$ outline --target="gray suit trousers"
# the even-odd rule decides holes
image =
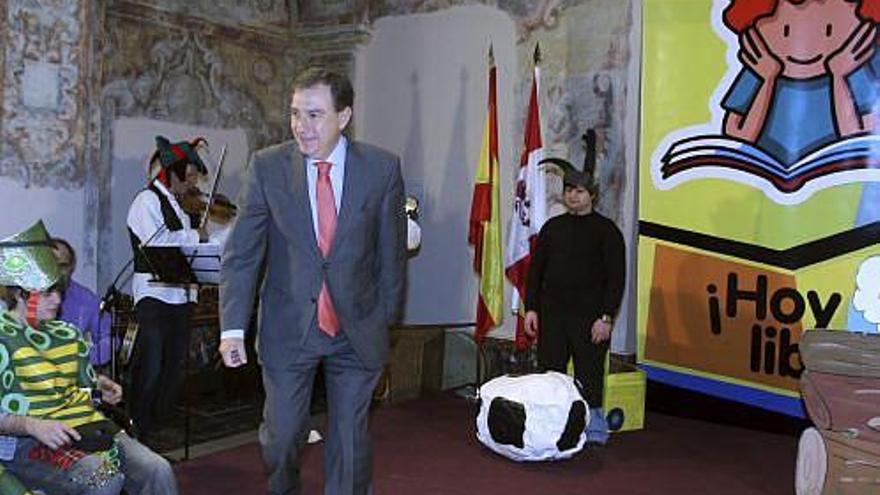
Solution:
[[[263,420],[259,435],[264,459],[269,471],[269,493],[273,495],[301,494],[299,470],[300,456],[310,424],[309,409],[315,373],[319,363],[323,363],[327,393],[328,421],[324,447],[324,495],[367,495],[371,492],[372,454],[368,429],[368,417],[372,396],[381,374],[382,368],[367,369],[355,353],[343,331],[331,338],[325,334],[313,323],[295,360],[282,368],[263,367],[263,379],[266,395]]]

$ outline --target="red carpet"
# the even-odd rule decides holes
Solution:
[[[585,451],[571,460],[553,463],[517,464],[487,450],[475,438],[472,406],[459,397],[442,395],[377,409],[372,416],[372,430],[375,443],[374,485],[376,495],[443,495],[543,494],[554,495],[599,493],[606,495],[710,494],[715,495],[794,494],[794,474],[797,440],[794,436],[767,433],[648,412],[646,430],[616,434],[605,449]],[[225,493],[244,494],[266,493],[266,484],[257,444],[246,446],[185,462],[175,466],[183,494],[192,495]],[[307,449],[303,470],[304,494],[321,494],[322,443]]]

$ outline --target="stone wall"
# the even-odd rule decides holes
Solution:
[[[88,171],[94,160],[93,150],[95,122],[91,85],[95,72],[96,60],[91,35],[98,4],[89,0],[51,0],[44,2],[30,2],[22,0],[3,0],[0,4],[0,167],[4,204],[13,206],[0,221],[0,235],[9,235],[43,217],[52,234],[67,237],[83,258],[79,278],[89,285],[94,284],[93,230],[82,229],[88,210],[84,191],[90,179]],[[55,204],[63,199],[63,207]]]
[[[4,102],[6,82],[5,78],[6,70],[6,49],[0,49],[0,142],[1,144],[2,140],[4,125],[4,105],[1,103]],[[4,46],[6,46],[6,40],[8,36],[8,18],[7,11],[8,5],[7,0],[0,0],[0,40],[2,40]],[[0,155],[2,155],[3,144],[0,145]]]
[[[83,187],[86,171],[85,154],[88,120],[88,95],[86,88],[91,59],[82,28],[92,2],[73,0],[50,0],[39,5],[21,0],[5,1],[4,58],[2,112],[2,128],[0,152],[0,175],[15,180],[25,187],[42,186],[64,189],[76,189]]]
[[[200,18],[218,24],[223,24],[235,27],[245,25],[257,28],[279,28],[286,29],[291,21],[291,13],[288,8],[289,2],[285,0],[252,0],[248,1],[210,0],[154,0],[150,1],[135,1],[125,2],[135,9],[157,10],[189,17]]]

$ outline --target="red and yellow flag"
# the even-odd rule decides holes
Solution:
[[[501,323],[503,307],[503,266],[500,229],[498,135],[496,93],[496,71],[492,50],[490,46],[489,90],[488,110],[479,163],[477,167],[471,209],[468,241],[474,248],[474,269],[480,279],[476,321],[476,339],[479,344],[490,330]]]

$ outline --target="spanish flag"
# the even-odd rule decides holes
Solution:
[[[471,208],[468,241],[474,248],[474,269],[480,279],[477,309],[475,337],[478,343],[482,343],[484,337],[494,327],[501,323],[503,303],[503,264],[500,233],[498,135],[496,93],[496,72],[493,53],[490,46],[489,57],[489,73],[488,110],[479,163],[477,167]]]

